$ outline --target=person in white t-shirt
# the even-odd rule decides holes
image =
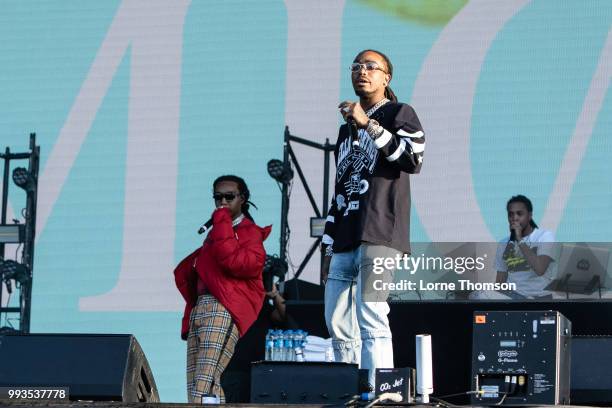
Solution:
[[[551,272],[554,262],[554,245],[555,239],[554,234],[550,231],[539,228],[532,218],[533,207],[531,201],[523,195],[512,196],[506,206],[510,232],[510,236],[501,241],[497,251],[496,262],[497,273],[496,282],[500,283],[507,282],[516,284],[516,293],[527,298],[543,298],[551,297],[551,293],[544,288],[551,282]]]

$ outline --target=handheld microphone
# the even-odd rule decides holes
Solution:
[[[514,229],[512,228],[510,228],[510,241],[514,242],[518,241],[516,239],[516,233]]]
[[[357,127],[355,122],[352,118],[348,118],[347,121],[349,135],[352,141],[352,145],[355,147],[359,147],[360,146]]]
[[[212,217],[198,229],[198,234],[202,234],[206,232],[209,228],[210,229],[213,223]]]

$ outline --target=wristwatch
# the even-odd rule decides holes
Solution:
[[[373,119],[369,119],[367,124],[366,131],[368,134],[372,139],[377,139],[383,133],[384,129],[377,121]]]

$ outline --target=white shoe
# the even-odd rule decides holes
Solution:
[[[203,395],[201,401],[202,404],[220,404],[220,400],[219,396],[213,395]]]

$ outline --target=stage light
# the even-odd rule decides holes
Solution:
[[[24,242],[25,236],[25,230],[24,225],[18,224],[0,224],[0,243],[17,243]]]
[[[292,179],[294,175],[290,165],[281,161],[277,159],[272,159],[268,162],[267,167],[268,173],[272,178],[281,183],[289,183]]]
[[[13,170],[12,177],[15,184],[19,187],[29,192],[33,191],[35,187],[35,182],[33,177],[30,172],[26,169],[22,167],[18,167]]]
[[[324,234],[325,226],[327,219],[322,217],[311,217],[310,220],[310,236],[314,238],[322,237]]]
[[[26,266],[17,262],[13,260],[4,260],[0,262],[0,276],[6,281],[10,280],[14,280],[22,284],[26,283],[29,279],[28,271]]]

